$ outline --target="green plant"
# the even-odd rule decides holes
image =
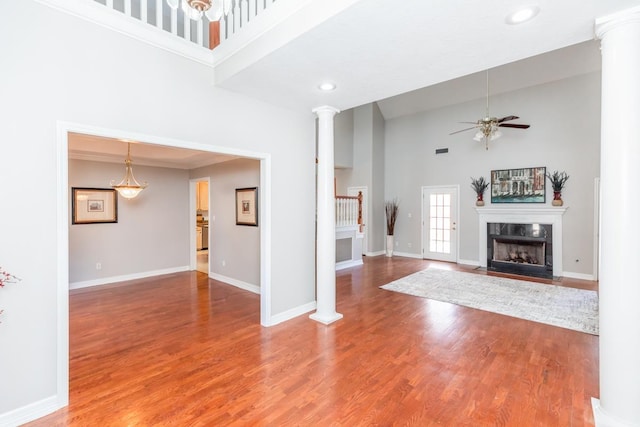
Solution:
[[[549,180],[551,182],[552,188],[554,192],[561,192],[565,185],[569,177],[564,171],[562,172],[554,171],[553,174],[546,174],[546,176]]]
[[[395,225],[398,214],[399,202],[395,197],[392,201],[386,201],[385,204],[386,221],[387,231],[387,235],[392,236],[394,232]]]
[[[477,179],[471,177],[471,187],[475,192],[478,196],[479,196],[483,195],[486,190],[489,186],[489,183],[485,180],[484,176]]]

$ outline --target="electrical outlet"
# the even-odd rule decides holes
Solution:
[[[408,248],[412,248],[412,243],[410,242],[408,243],[407,244]]]
[[[224,268],[226,265],[226,261],[224,260],[223,259],[221,263]]]
[[[101,270],[102,268],[101,262],[97,262],[95,267],[96,269],[97,270]]]
[[[397,247],[399,246],[399,242],[397,240],[395,243],[396,248]]]

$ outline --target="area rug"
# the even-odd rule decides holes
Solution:
[[[470,273],[430,268],[381,286],[384,289],[455,304],[542,323],[596,335],[598,335],[598,292],[585,290]]]

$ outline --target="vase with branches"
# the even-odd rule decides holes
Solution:
[[[489,182],[486,181],[484,177],[476,178],[471,177],[471,187],[477,195],[476,204],[478,206],[484,206],[483,196],[485,191],[489,186]]]
[[[546,176],[549,180],[551,184],[554,194],[554,198],[552,202],[552,206],[563,206],[563,201],[561,195],[561,193],[569,177],[564,171],[562,172],[555,171],[551,174],[547,173]]]
[[[396,220],[397,220],[399,205],[397,198],[394,198],[393,200],[385,202],[386,225],[387,235],[386,256],[390,257],[393,256],[393,244],[394,238],[393,238]]]
[[[21,280],[20,279],[20,278],[6,271],[1,267],[0,268],[0,288],[4,287],[6,283],[15,283]],[[4,310],[0,309],[0,314],[2,314]]]

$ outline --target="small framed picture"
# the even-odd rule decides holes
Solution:
[[[236,189],[236,225],[258,226],[258,190],[256,186],[251,188],[244,188]]]
[[[117,201],[116,190],[112,189],[90,188],[86,188],[72,187],[72,224],[117,223]]]

